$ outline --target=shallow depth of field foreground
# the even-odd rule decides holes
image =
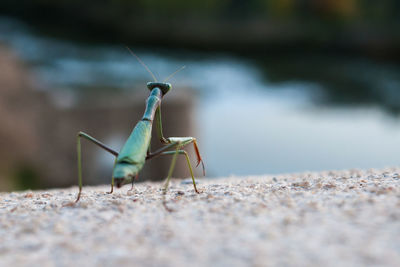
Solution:
[[[114,266],[118,264],[125,266],[251,266],[289,265],[296,266],[344,266],[377,265],[400,266],[400,169],[311,173],[274,176],[240,177],[200,180],[198,186],[202,193],[197,195],[189,181],[173,180],[167,198],[169,207],[175,211],[170,213],[162,206],[161,183],[139,183],[132,192],[126,192],[131,186],[126,186],[110,195],[105,194],[109,187],[85,187],[81,201],[75,207],[62,207],[76,197],[77,188],[43,191],[29,191],[0,194],[0,264],[4,266],[38,265],[45,266],[70,266],[78,264],[82,266]]]

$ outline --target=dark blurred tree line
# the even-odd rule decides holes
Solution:
[[[306,48],[331,47],[335,49],[343,48],[358,51],[367,49],[398,56],[400,48],[400,32],[397,28],[400,24],[400,1],[396,0],[229,0],[84,0],[79,0],[1,0],[0,5],[0,14],[19,17],[30,22],[41,30],[60,36],[121,43],[141,45],[157,44],[163,46],[183,47],[213,50],[217,49],[258,52],[267,48],[276,49],[291,47]]]
[[[192,19],[198,19],[207,20],[211,19],[220,20],[244,20],[264,18],[273,19],[328,19],[339,20],[343,19],[373,22],[379,21],[386,22],[400,21],[400,3],[396,0],[382,0],[378,1],[372,0],[221,0],[217,1],[213,0],[123,0],[61,0],[57,1],[49,0],[2,0],[0,4],[0,12],[40,19],[44,19],[53,17],[63,19],[69,18],[73,20],[79,17],[84,17],[88,20],[106,21],[112,18],[119,20],[134,16],[159,20]]]

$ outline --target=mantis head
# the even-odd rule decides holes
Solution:
[[[155,88],[157,87],[158,88],[162,91],[163,97],[172,87],[173,86],[169,83],[157,82],[148,82],[147,85],[148,89],[151,91]]]

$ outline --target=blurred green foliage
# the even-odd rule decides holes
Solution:
[[[15,170],[13,175],[13,179],[11,179],[14,183],[14,189],[20,190],[31,189],[38,189],[42,187],[40,186],[43,186],[40,181],[39,174],[35,168],[29,164],[20,164]]]
[[[8,15],[18,17],[28,21],[42,31],[58,37],[79,38],[100,41],[140,45],[154,45],[213,50],[226,50],[257,53],[267,51],[316,50],[326,47],[330,49],[344,49],[348,52],[361,51],[371,54],[384,54],[400,58],[400,1],[396,0],[223,0],[106,0],[55,0],[1,0],[0,5],[0,15]]]
[[[217,0],[193,0],[189,1],[183,0],[89,0],[84,1],[76,0],[22,0],[18,1],[10,0],[2,0],[0,4],[0,12],[24,15],[38,18],[55,15],[75,15],[68,18],[75,20],[76,16],[85,15],[89,19],[107,20],[112,17],[126,18],[134,16],[169,20],[180,19],[201,19],[205,20],[216,19],[245,20],[252,19],[306,19],[342,19],[374,22],[379,21],[391,22],[400,20],[400,3],[396,0],[382,0],[378,1],[370,0]]]

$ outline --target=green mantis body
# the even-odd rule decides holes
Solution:
[[[119,153],[108,147],[99,141],[83,132],[79,132],[77,138],[78,169],[79,191],[76,201],[77,203],[80,198],[82,190],[82,176],[81,153],[81,144],[80,139],[83,137],[91,141],[112,154],[116,156],[116,158],[112,174],[111,190],[109,193],[113,192],[114,183],[118,188],[127,183],[133,182],[143,167],[146,161],[152,158],[163,155],[173,155],[171,164],[163,191],[165,195],[176,162],[176,158],[179,153],[185,155],[192,179],[195,192],[200,193],[197,189],[192,169],[188,155],[186,151],[181,149],[184,146],[193,142],[193,144],[197,159],[197,166],[202,163],[204,174],[204,165],[197,146],[195,137],[173,137],[165,138],[162,131],[161,112],[161,102],[163,97],[171,88],[171,84],[167,83],[150,82],[146,85],[151,92],[146,102],[146,108],[142,119],[137,123],[129,137]],[[150,152],[150,144],[153,121],[155,118],[158,131],[157,131],[160,140],[165,146],[154,152]]]

